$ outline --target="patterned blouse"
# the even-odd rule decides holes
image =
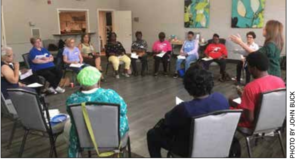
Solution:
[[[134,50],[142,50],[146,52],[148,47],[148,45],[146,41],[144,40],[137,40],[133,42],[132,45],[131,49]]]
[[[107,103],[120,104],[120,136],[122,137],[129,131],[128,120],[126,115],[127,113],[127,105],[121,96],[118,94],[113,90],[109,89],[104,89],[100,88],[95,91],[95,92],[87,94],[82,92],[78,91],[74,93],[67,99],[66,103],[67,105],[78,104],[85,102],[96,102]],[[72,158],[76,157],[77,153],[79,152],[79,148],[78,139],[76,135],[76,131],[73,125],[72,125],[70,130],[69,137],[69,142],[68,157]],[[68,114],[70,114],[70,110],[67,106],[67,110]],[[71,118],[71,123],[73,123],[72,120]]]
[[[109,55],[113,53],[117,56],[123,55],[123,53],[127,53],[126,52],[123,46],[120,42],[112,43],[110,42],[105,45],[105,50],[106,54],[108,57],[112,55]]]

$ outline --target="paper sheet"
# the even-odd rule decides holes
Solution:
[[[21,74],[20,79],[21,80],[28,78],[29,76],[33,75],[33,73],[31,69],[26,72],[27,73]]]
[[[206,57],[201,59],[205,61],[210,61],[214,59],[210,57],[208,58]]]
[[[241,104],[241,98],[237,98],[232,101],[236,102],[237,104]]]
[[[164,56],[166,52],[162,52],[156,55],[158,57],[163,57]]]
[[[177,97],[176,98],[176,105],[181,104],[179,103],[185,102],[183,100]]]
[[[38,83],[33,83],[28,85],[27,86],[27,87],[32,88],[38,88],[44,86]]]
[[[180,55],[176,58],[181,59],[186,59],[186,57],[181,55]]]
[[[71,64],[70,67],[76,68],[80,68],[84,65],[79,63],[77,64]]]
[[[57,109],[52,109],[48,110],[49,112],[50,119],[51,119],[55,116],[60,114],[60,111]]]
[[[131,58],[136,59],[138,59],[138,56],[135,52],[131,54]]]

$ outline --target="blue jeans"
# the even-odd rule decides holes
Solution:
[[[177,59],[176,66],[176,71],[180,70],[181,69],[181,65],[184,60],[185,62],[185,70],[186,70],[190,67],[191,63],[197,61],[197,56],[195,55],[189,55],[185,60],[183,59]]]

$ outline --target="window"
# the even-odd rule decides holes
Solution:
[[[59,16],[58,14],[59,20],[60,33],[62,34],[66,34],[83,33],[88,32],[88,11],[86,10],[58,10]]]

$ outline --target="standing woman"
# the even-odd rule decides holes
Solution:
[[[101,61],[101,59],[100,54],[97,54],[94,49],[93,45],[90,43],[91,39],[89,34],[83,34],[81,38],[81,42],[78,46],[78,47],[81,52],[81,54],[83,58],[83,62],[90,65],[95,66],[98,70],[102,72]]]
[[[124,62],[125,64],[125,77],[130,77],[129,72],[130,68],[131,60],[125,53],[126,53],[124,48],[122,44],[118,41],[117,42],[117,37],[116,33],[112,32],[109,36],[109,40],[105,47],[107,58],[108,56],[108,61],[111,62],[115,71],[115,75],[118,80],[120,78],[119,73],[119,67],[120,61]]]
[[[73,38],[70,38],[66,39],[66,45],[63,52],[63,60],[66,65],[75,72],[79,73],[78,72],[82,69],[80,68],[75,68],[69,66],[72,64],[76,64],[80,63],[81,64],[83,63],[83,59],[81,55],[80,51],[75,45],[75,39]]]
[[[259,49],[259,51],[267,56],[269,60],[269,68],[268,73],[271,75],[278,76],[276,77],[281,77],[280,58],[281,50],[282,52],[284,44],[283,35],[283,26],[281,22],[274,20],[269,20],[263,30],[263,35],[265,38],[265,42],[263,47]],[[232,41],[239,45],[243,48],[249,53],[255,52],[254,51],[254,50],[250,48],[247,44],[243,42],[240,35],[231,35],[230,37]]]

